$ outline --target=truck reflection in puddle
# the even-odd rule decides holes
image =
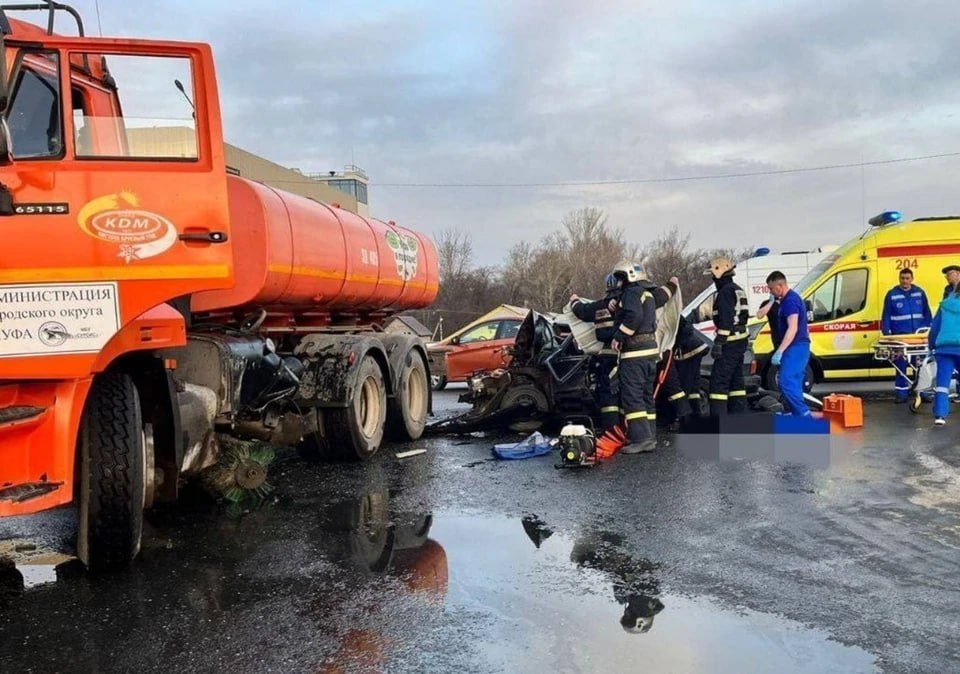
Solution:
[[[187,512],[182,505],[155,520],[139,560],[126,572],[101,577],[60,572],[73,567],[50,567],[42,585],[29,582],[30,571],[6,565],[0,570],[0,661],[31,662],[37,671],[61,671],[67,662],[74,671],[135,671],[148,662],[188,665],[206,671],[232,667],[255,672],[259,664],[286,662],[292,650],[300,664],[321,672],[351,671],[380,665],[415,642],[419,635],[413,625],[424,626],[441,613],[448,577],[446,550],[429,536],[433,520],[430,513],[400,511],[391,504],[396,494],[377,484],[356,498],[312,508],[299,498],[287,499],[237,518],[226,517],[222,509],[196,506]]]

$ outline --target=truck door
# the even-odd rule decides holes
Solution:
[[[0,342],[0,378],[25,375],[22,356],[43,357],[42,366],[33,361],[28,369],[33,376],[77,376],[90,372],[98,353],[128,322],[152,309],[201,291],[232,286],[233,273],[219,104],[209,47],[198,45],[48,37],[27,43],[6,39],[9,102],[4,112],[10,132],[11,158],[0,158],[0,181],[12,197],[13,209],[0,215],[4,244],[0,251],[0,303],[7,330]]]
[[[823,369],[825,379],[869,377],[873,365],[872,346],[879,334],[879,316],[875,314],[876,301],[871,299],[871,270],[866,266],[840,270],[829,276],[807,296],[808,317],[811,340],[811,351]]]

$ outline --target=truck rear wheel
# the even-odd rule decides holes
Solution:
[[[331,449],[339,456],[346,459],[365,460],[373,456],[378,450],[383,438],[386,418],[386,393],[382,371],[374,357],[367,355],[360,364],[357,383],[347,407],[330,410],[327,429]]]
[[[91,571],[110,571],[126,567],[139,552],[143,525],[143,511],[147,497],[146,480],[147,447],[140,402],[135,384],[130,376],[122,373],[100,375],[94,382],[85,407],[80,434],[80,508],[78,550],[81,559]]]
[[[417,440],[422,436],[426,423],[429,404],[429,385],[426,367],[423,360],[417,351],[411,349],[401,371],[397,385],[397,394],[390,407],[391,424],[398,435],[407,440]]]

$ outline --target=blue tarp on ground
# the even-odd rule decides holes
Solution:
[[[531,458],[548,454],[551,452],[550,439],[545,437],[539,432],[535,432],[522,441],[517,443],[496,444],[493,448],[493,454],[499,459],[506,459],[510,460]]]

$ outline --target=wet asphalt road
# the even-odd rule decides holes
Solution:
[[[89,578],[72,565],[20,565],[29,587],[0,600],[0,672],[142,672],[165,671],[298,672],[373,671],[582,672],[948,672],[960,668],[960,447],[960,408],[952,425],[938,429],[882,396],[867,400],[865,429],[846,435],[852,453],[828,469],[750,461],[697,461],[680,456],[672,443],[647,456],[617,456],[609,465],[582,471],[555,471],[553,456],[506,463],[491,459],[492,438],[434,438],[391,450],[426,447],[427,454],[398,462],[389,451],[367,466],[308,464],[293,454],[280,455],[271,474],[275,500],[260,509],[240,515],[197,498],[153,515],[140,557],[130,571],[108,578]],[[69,551],[70,510],[0,522],[0,539],[26,539]],[[456,389],[436,395],[436,412],[456,410]],[[644,634],[627,633],[620,625],[624,616],[650,627]]]

